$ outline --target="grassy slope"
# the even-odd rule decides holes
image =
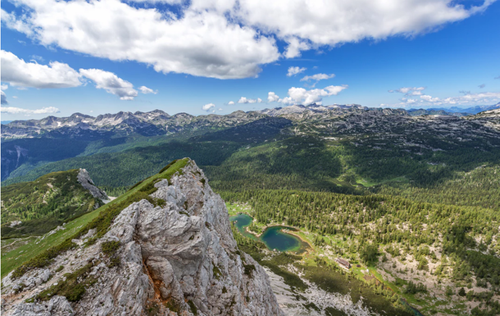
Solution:
[[[47,232],[66,221],[79,216],[94,209],[94,205],[99,202],[77,181],[78,169],[51,173],[43,176],[34,181],[9,185],[1,187],[2,195],[2,212],[1,217],[4,224],[2,227],[2,238],[6,238],[19,237],[33,235],[41,235]],[[11,228],[9,225],[13,220],[21,220],[21,224]]]
[[[1,276],[2,278],[10,272],[18,267],[23,263],[38,255],[53,246],[59,244],[76,233],[79,229],[87,224],[97,217],[102,209],[102,208],[86,214],[70,222],[64,226],[64,230],[60,230],[50,236],[44,235],[46,236],[43,240],[37,239],[33,240],[27,244],[11,251],[5,252],[2,251],[1,264]]]
[[[86,233],[90,228],[94,228],[98,229],[98,234],[101,227],[106,231],[109,226],[104,227],[96,226],[110,219],[106,216],[111,212],[115,212],[116,207],[125,204],[129,201],[144,189],[151,185],[156,179],[163,178],[168,178],[185,166],[189,162],[187,158],[176,161],[166,169],[142,181],[130,190],[121,196],[107,204],[92,212],[78,218],[68,223],[65,230],[59,231],[52,235],[46,238],[46,241],[37,245],[33,242],[9,252],[2,254],[2,265],[1,272],[3,277],[11,271],[20,267],[24,263],[45,256],[51,249],[59,248],[70,240]],[[118,208],[118,212],[115,216],[122,210]]]

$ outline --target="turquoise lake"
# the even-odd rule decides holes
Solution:
[[[283,226],[273,226],[266,229],[262,235],[258,238],[254,235],[247,232],[246,227],[252,223],[253,218],[246,214],[238,214],[230,217],[230,219],[241,233],[246,237],[262,241],[270,250],[288,251],[303,252],[310,246],[297,237],[282,231],[283,229],[294,231],[294,228]]]

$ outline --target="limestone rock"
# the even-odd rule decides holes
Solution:
[[[108,200],[109,198],[105,192],[97,187],[95,185],[86,169],[80,169],[79,174],[78,172],[77,178],[78,182],[87,190],[90,192],[93,197],[99,199],[103,201]]]
[[[263,268],[249,256],[239,251],[231,231],[229,217],[223,200],[212,191],[202,171],[191,159],[181,173],[176,173],[169,181],[163,180],[154,185],[158,190],[150,195],[154,199],[163,199],[166,203],[162,208],[144,200],[131,204],[116,217],[108,232],[93,245],[69,251],[59,256],[49,268],[53,277],[47,282],[28,289],[16,290],[21,281],[38,276],[41,269],[31,270],[19,279],[12,280],[10,274],[4,280],[2,311],[4,315],[54,315],[61,310],[70,311],[66,315],[139,315],[155,313],[159,315],[283,315],[272,291],[268,277]],[[58,282],[64,282],[64,274],[75,271],[89,263],[93,263],[90,271],[86,277],[94,280],[87,288],[80,300],[70,303],[64,298],[53,298],[48,302],[25,303],[26,299],[31,298]],[[120,262],[117,266],[110,265],[110,259],[101,252],[101,243],[112,240],[121,242],[116,254]],[[62,265],[66,268],[56,273],[56,268]]]

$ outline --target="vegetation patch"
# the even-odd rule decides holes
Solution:
[[[1,228],[1,233],[2,239],[11,238],[16,238],[35,235],[42,235],[62,224],[78,217],[88,212],[93,211],[96,204],[104,204],[99,200],[95,199],[87,190],[83,188],[77,180],[79,169],[75,169],[67,171],[56,172],[45,175],[31,182],[13,184],[1,187],[2,205],[1,220],[3,224]],[[11,227],[10,223],[14,221],[20,221],[20,223]]]
[[[214,264],[213,267],[213,275],[218,281],[222,275],[222,274],[219,268]]]
[[[192,300],[188,300],[187,303],[190,308],[191,311],[195,316],[198,315],[198,309]]]
[[[251,277],[253,272],[254,272],[256,268],[255,265],[249,264],[245,264],[243,265],[244,267],[244,274],[250,277]]]
[[[96,233],[89,243],[90,244],[103,237],[108,230],[114,220],[120,213],[124,209],[133,203],[138,202],[144,199],[155,205],[156,201],[140,189],[143,187],[139,186],[125,195],[103,206],[98,216],[75,234],[56,246],[50,248],[46,251],[24,263],[13,272],[13,278],[18,278],[31,269],[44,267],[50,264],[54,258],[64,252],[77,246],[72,240],[79,239],[91,229],[96,229]],[[174,173],[178,171],[186,165],[189,159],[185,159],[179,160],[163,173],[158,177],[169,179]],[[146,185],[158,178],[157,176],[149,178],[140,185]]]
[[[69,301],[74,302],[80,300],[84,294],[87,288],[93,284],[97,281],[95,278],[87,278],[88,274],[91,270],[94,265],[95,264],[90,263],[72,273],[69,273],[64,275],[66,279],[65,281],[60,280],[54,285],[38,294],[36,298],[40,300],[45,301],[49,300],[55,295],[65,296]]]

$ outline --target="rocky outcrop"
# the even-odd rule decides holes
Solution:
[[[239,251],[231,231],[229,217],[223,200],[212,191],[203,173],[192,160],[183,169],[168,180],[164,179],[154,185],[157,189],[151,196],[153,201],[157,201],[158,207],[144,199],[125,208],[116,218],[107,233],[94,244],[86,247],[82,244],[76,249],[68,251],[58,256],[48,268],[32,270],[15,280],[10,273],[3,281],[2,315],[221,315],[283,315],[270,286],[269,279],[262,267],[248,255]],[[77,273],[78,284],[85,284],[85,293],[79,297],[69,295],[48,297],[45,290],[60,286]],[[103,253],[103,245],[114,244],[120,245],[115,254]]]
[[[97,187],[96,187],[87,170],[85,169],[80,169],[78,174],[77,176],[77,180],[84,188],[90,192],[93,197],[99,199],[103,201],[109,200],[109,198],[105,192]]]

